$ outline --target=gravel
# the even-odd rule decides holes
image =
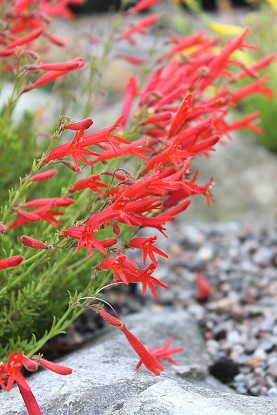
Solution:
[[[169,230],[169,239],[159,246],[170,255],[170,260],[158,262],[163,265],[158,275],[168,286],[173,294],[172,305],[185,308],[197,319],[213,363],[210,368],[211,373],[238,393],[247,395],[277,397],[277,247],[277,225],[270,230],[253,231],[236,223],[216,225],[188,225],[176,228],[172,224]],[[200,273],[208,280],[213,292],[204,302],[197,301],[196,273]],[[165,290],[160,290],[157,301],[163,304]],[[147,301],[153,301],[148,296]]]

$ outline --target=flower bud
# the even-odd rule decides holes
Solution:
[[[44,249],[51,249],[51,246],[40,241],[32,238],[25,235],[24,234],[21,238],[21,242],[25,247],[29,247],[29,248],[41,250]]]

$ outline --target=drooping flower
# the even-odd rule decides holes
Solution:
[[[130,344],[134,350],[139,356],[142,362],[148,370],[152,371],[154,374],[159,375],[163,368],[162,366],[156,357],[147,351],[147,350],[143,345],[127,328],[124,323],[117,318],[112,316],[104,310],[98,306],[92,306],[90,307],[100,314],[103,319],[113,326],[117,327],[123,332],[127,339]]]

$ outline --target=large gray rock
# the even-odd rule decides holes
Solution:
[[[206,374],[209,361],[201,336],[194,321],[183,311],[164,311],[158,308],[153,308],[146,312],[124,318],[127,327],[148,347],[162,346],[170,335],[174,335],[173,347],[184,347],[184,351],[174,356],[181,365],[177,367],[164,363],[165,372],[160,376],[155,376],[143,368],[135,369],[137,358],[121,333],[114,328],[95,342],[69,355],[60,363],[74,369],[72,376],[62,377],[45,370],[31,376],[28,381],[44,415],[121,415],[125,414],[186,415],[277,415],[277,399],[250,398],[213,390],[207,388],[220,389],[221,384]],[[25,415],[26,411],[16,387],[9,393],[1,392],[1,415]]]

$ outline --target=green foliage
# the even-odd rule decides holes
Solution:
[[[258,46],[258,50],[251,52],[252,59],[255,60],[259,59],[270,53],[277,54],[277,11],[264,5],[254,12],[249,14],[245,20],[245,25],[250,25],[253,30],[250,31],[249,38],[252,43]],[[276,117],[277,111],[277,102],[275,97],[270,101],[264,96],[258,94],[245,100],[242,110],[245,114],[254,111],[260,111],[260,126],[264,132],[256,137],[259,142],[270,150],[277,153]],[[263,72],[270,74],[267,85],[274,93],[277,89],[277,59]]]
[[[23,178],[29,170],[33,160],[37,157],[39,148],[39,146],[36,140],[36,135],[33,116],[30,112],[26,112],[17,125],[13,121],[10,117],[0,117],[0,129],[1,133],[0,138],[0,152],[1,156],[0,171],[0,187],[1,203],[7,199],[7,189],[14,185],[14,177]]]

